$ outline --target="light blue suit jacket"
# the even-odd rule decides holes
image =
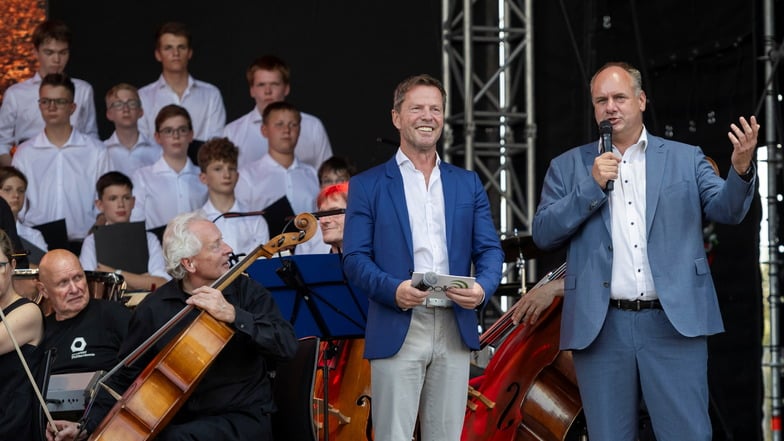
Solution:
[[[392,159],[352,178],[350,182],[344,233],[344,269],[351,283],[369,296],[369,307],[366,331],[365,358],[384,358],[394,355],[401,348],[409,327],[412,311],[402,311],[395,302],[395,292],[400,283],[411,278],[414,268],[412,236],[402,177],[394,156]],[[444,195],[447,248],[450,274],[471,276],[471,263],[475,265],[476,280],[486,291],[485,305],[500,281],[504,256],[490,213],[487,195],[476,174],[441,161],[440,170]],[[454,310],[462,339],[470,349],[479,348],[477,313],[455,305]]]
[[[656,291],[668,319],[681,334],[688,337],[710,335],[723,331],[723,325],[704,247],[702,231],[703,219],[726,224],[737,224],[744,218],[752,201],[754,181],[744,182],[731,167],[727,180],[717,176],[699,147],[666,140],[649,134],[646,152],[646,213],[647,251]],[[598,142],[569,150],[552,161],[545,177],[540,203],[534,218],[532,230],[534,242],[542,249],[554,249],[568,242],[565,290],[560,337],[562,349],[584,349],[596,338],[604,322],[608,307],[613,254],[608,198],[591,175],[594,159],[598,153]]]

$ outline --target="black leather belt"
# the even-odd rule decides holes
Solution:
[[[662,305],[658,299],[652,300],[638,300],[616,299],[610,299],[609,305],[613,307],[621,310],[634,311],[639,311],[643,309],[662,309]]]

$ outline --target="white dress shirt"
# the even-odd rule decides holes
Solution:
[[[33,77],[9,87],[5,92],[2,98],[2,107],[0,107],[0,154],[9,154],[12,145],[17,145],[37,135],[43,131],[45,126],[38,103],[40,86],[42,79],[37,72]],[[77,108],[70,118],[71,125],[82,133],[97,138],[98,134],[95,105],[92,86],[85,81],[71,77],[75,87],[74,101]]]
[[[148,253],[148,258],[147,273],[152,276],[158,276],[170,281],[171,277],[166,271],[164,258],[161,245],[157,238],[154,234],[148,232],[146,233]],[[95,271],[98,265],[96,251],[94,234],[90,234],[84,239],[79,258],[82,268],[86,271]]]
[[[162,74],[158,80],[139,89],[139,94],[145,114],[139,121],[139,129],[151,139],[155,131],[155,119],[160,109],[169,104],[176,104],[186,108],[191,118],[194,134],[194,139],[206,141],[213,137],[221,136],[226,120],[226,112],[220,90],[212,84],[197,80],[189,75],[188,84],[181,99],[177,94],[165,81]]]
[[[43,132],[20,145],[13,156],[12,165],[24,173],[28,180],[26,212],[19,214],[25,225],[34,226],[65,218],[69,240],[79,240],[84,238],[94,223],[97,210],[93,204],[96,198],[95,185],[99,177],[113,168],[105,147],[100,140],[73,130],[70,139],[60,148],[50,142]]]
[[[440,176],[440,158],[436,156],[436,164],[431,173],[428,186],[425,183],[425,178],[423,173],[415,168],[409,158],[398,148],[396,159],[402,175],[408,216],[411,229],[414,260],[414,271],[423,272],[433,271],[440,274],[449,274],[449,268],[445,224],[445,206],[442,183]]]
[[[265,155],[260,159],[240,168],[238,184],[235,189],[235,197],[253,210],[262,210],[282,197],[286,196],[295,214],[315,211],[315,202],[320,188],[315,168],[296,159],[289,168],[285,168],[268,155]]]
[[[119,141],[115,131],[112,136],[103,142],[107,150],[115,170],[124,174],[130,178],[135,171],[140,168],[155,163],[162,155],[162,149],[156,142],[152,141],[140,132],[136,143],[130,150]]]
[[[162,156],[157,162],[136,170],[131,178],[134,185],[133,192],[136,203],[131,216],[131,221],[145,221],[147,230],[167,225],[172,218],[181,213],[193,211],[203,205],[207,197],[207,188],[199,179],[200,170],[189,160],[181,171],[177,174],[166,162]]]
[[[629,147],[622,156],[619,165],[618,179],[614,180],[614,190],[608,193],[611,217],[611,232],[613,252],[611,287],[611,299],[651,300],[657,298],[647,253],[646,208],[646,168],[645,151],[647,144],[647,133],[644,129],[637,143]],[[615,146],[613,150],[617,157],[621,154]]]
[[[200,210],[200,214],[209,220],[214,222],[221,232],[224,242],[230,246],[235,254],[248,254],[254,250],[260,245],[266,244],[269,240],[269,229],[265,219],[262,215],[228,218],[224,217],[214,220],[222,214],[214,206],[209,199]],[[251,211],[244,204],[236,200],[234,204],[229,211],[241,213]]]
[[[223,136],[228,137],[239,149],[239,164],[248,163],[259,159],[268,153],[268,139],[261,134],[262,116],[256,106],[249,113],[233,121],[226,126],[223,132]],[[318,169],[322,163],[333,155],[331,146],[325,129],[319,118],[300,111],[301,116],[300,133],[295,149],[295,155],[297,159]]]

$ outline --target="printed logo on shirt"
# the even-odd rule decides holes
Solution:
[[[86,341],[84,337],[76,337],[72,342],[70,347],[72,352],[71,357],[72,360],[87,357],[92,357],[96,355],[93,353],[89,353],[85,350],[87,346]]]

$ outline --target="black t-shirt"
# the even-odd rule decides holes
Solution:
[[[91,299],[86,308],[73,318],[57,322],[52,313],[45,319],[45,337],[43,347],[47,350],[53,346],[57,348],[50,372],[55,374],[109,370],[115,366],[118,361],[118,351],[127,334],[131,311],[119,302],[97,299]]]

